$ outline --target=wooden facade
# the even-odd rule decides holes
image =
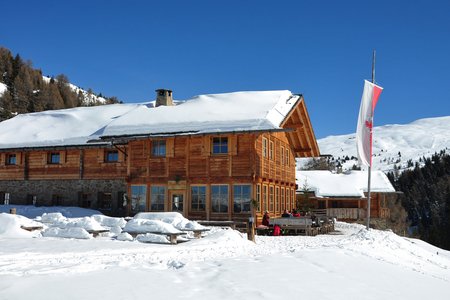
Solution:
[[[302,96],[284,118],[280,128],[275,130],[250,130],[238,132],[220,132],[204,134],[168,134],[163,136],[141,135],[134,136],[106,137],[94,143],[76,146],[0,149],[0,195],[10,194],[11,186],[17,191],[21,183],[44,182],[40,189],[50,189],[64,181],[77,184],[78,190],[67,192],[65,204],[79,205],[86,202],[88,207],[96,209],[109,198],[116,202],[101,212],[112,215],[132,215],[140,211],[178,211],[190,219],[219,220],[247,220],[251,215],[261,221],[262,212],[266,210],[275,216],[281,214],[283,210],[294,208],[296,187],[295,172],[295,157],[319,156],[319,151],[304,103]],[[96,201],[84,201],[96,193],[92,186],[100,183],[102,191],[98,193]],[[11,195],[12,203],[25,204],[24,196]],[[108,189],[111,180],[119,181],[118,187]],[[28,194],[40,196],[33,184]],[[45,205],[56,203],[43,200]],[[120,182],[124,183],[125,188],[120,187]],[[90,187],[83,187],[84,182]]]

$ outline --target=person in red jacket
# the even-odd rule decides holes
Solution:
[[[268,211],[265,211],[264,216],[263,214],[262,225],[266,226],[269,226],[270,216]]]

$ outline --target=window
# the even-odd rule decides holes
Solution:
[[[269,188],[269,210],[270,212],[274,212],[274,188],[275,187],[271,186]]]
[[[105,162],[118,162],[118,151],[116,150],[107,150],[109,151],[105,151]]]
[[[280,194],[281,196],[281,211],[284,212],[285,208],[286,210],[285,195],[285,188],[283,187],[282,186]]]
[[[289,159],[290,153],[289,149],[286,149],[285,161],[285,165],[289,166]]]
[[[111,210],[112,208],[112,194],[110,193],[99,192],[98,195],[97,204],[99,209],[106,210]]]
[[[281,147],[281,165],[284,165],[285,161],[285,152],[284,147]]]
[[[48,154],[48,164],[59,164],[60,162],[60,153],[58,152],[53,152]]]
[[[275,189],[275,211],[278,212],[279,212],[280,196],[279,198],[280,194],[280,192],[279,194],[280,190],[278,186]]]
[[[147,187],[144,185],[132,185],[131,188],[131,208],[132,212],[136,212],[145,211],[146,207],[146,201],[147,197],[146,195],[147,191]]]
[[[288,210],[291,210],[290,193],[290,192],[288,188],[286,188],[286,205]]]
[[[228,138],[226,137],[214,137],[212,140],[212,153],[215,154],[227,154],[228,152]]]
[[[172,211],[174,211],[183,212],[184,208],[184,195],[180,193],[181,194],[173,194],[172,197]]]
[[[211,196],[212,208],[212,212],[221,213],[227,213],[228,211],[228,185],[212,185],[211,188]]]
[[[153,140],[152,143],[152,156],[166,157],[166,141],[164,140]]]
[[[268,209],[268,195],[267,186],[265,185],[263,185],[263,192],[262,196],[263,200],[263,207],[264,211],[267,211]]]
[[[64,200],[62,195],[56,194],[52,194],[52,205],[55,206],[59,206],[63,205]]]
[[[192,186],[191,189],[191,210],[194,211],[203,211],[205,210],[206,200],[206,186]]]
[[[291,191],[291,199],[293,208],[298,208],[297,205],[295,195],[295,191],[293,188]]]
[[[233,203],[234,211],[235,213],[244,212],[250,212],[251,189],[251,185],[235,185],[233,191]]]
[[[262,141],[262,154],[265,159],[268,155],[267,143],[267,141],[268,143],[267,138],[263,138]]]
[[[258,184],[256,186],[256,198],[257,204],[256,211],[259,212],[261,211],[261,186],[262,185]]]
[[[6,157],[6,165],[16,165],[16,154],[7,154]]]
[[[91,208],[91,204],[90,195],[87,193],[79,192],[79,205],[84,208]]]
[[[151,211],[164,211],[164,205],[165,201],[166,189],[164,186],[152,186],[151,189]]]
[[[272,141],[270,141],[269,144],[269,159],[272,160],[274,159],[274,145]]]

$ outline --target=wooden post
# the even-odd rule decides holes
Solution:
[[[11,208],[10,210],[10,214],[14,214],[15,216],[16,212],[16,208]]]
[[[247,232],[248,240],[255,242],[255,235],[254,222],[254,218],[252,217],[250,217],[248,222],[247,225]]]

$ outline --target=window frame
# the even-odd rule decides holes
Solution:
[[[251,212],[252,187],[252,185],[250,184],[234,184],[233,187],[232,203],[233,207],[233,213],[247,213]],[[244,200],[242,200],[243,196],[247,196],[245,192],[245,195],[243,190],[245,186],[246,190],[248,187],[248,197]],[[241,198],[239,202],[237,201],[238,197],[239,194],[239,198]],[[240,192],[235,189],[239,189],[240,187]],[[237,208],[241,208],[239,210],[235,209]]]
[[[261,188],[261,184],[256,184],[255,191],[256,197],[256,201],[257,205],[256,210],[257,212],[261,212],[262,203],[261,202],[261,192],[262,192]]]
[[[113,197],[111,192],[99,192],[98,195],[97,201],[97,205],[98,209],[103,210],[112,210],[113,204]]]
[[[270,160],[274,160],[274,143],[273,141],[269,141],[269,158]]]
[[[151,155],[153,157],[166,157],[167,155],[167,143],[165,139],[154,139],[156,140],[152,140]]]
[[[264,211],[268,211],[268,185],[264,184],[263,184],[262,191],[263,207],[263,209]]]
[[[119,154],[118,150],[105,150],[104,155],[104,162],[107,163],[115,163],[119,161]],[[112,154],[116,154],[113,157],[109,156]]]
[[[229,153],[229,140],[228,136],[217,136],[211,138],[211,154],[216,155],[225,155]],[[218,140],[218,146],[215,142],[215,140]],[[220,151],[216,152],[216,149]],[[223,151],[225,148],[226,152]]]
[[[269,212],[274,212],[274,186],[270,185],[272,186],[269,186]]]
[[[262,139],[262,154],[263,158],[267,158],[268,156],[268,139],[264,137]]]
[[[7,155],[6,153],[5,161],[5,165],[6,165],[10,166],[17,165],[17,155],[14,153],[8,153]],[[12,163],[11,160],[13,157],[14,159],[14,160]]]
[[[210,193],[211,201],[211,212],[216,214],[220,214],[228,213],[229,211],[229,205],[230,189],[228,184],[212,184],[210,188],[211,189]],[[219,199],[218,208],[219,206],[218,212],[215,208],[215,201],[214,196],[215,188],[219,188],[219,198],[222,198],[222,191],[221,189],[226,187],[226,200],[225,202],[225,199]],[[223,207],[226,207],[226,210],[224,209],[222,210]],[[226,202],[226,206],[225,205]]]
[[[133,213],[146,211],[147,205],[147,189],[148,189],[147,185],[139,184],[134,185],[134,184],[130,186],[130,202],[131,210]],[[133,188],[139,189],[138,190],[138,191],[134,193],[133,192]],[[140,197],[143,195],[143,198]]]
[[[205,185],[191,185],[190,188],[190,211],[197,212],[202,212],[206,211],[207,190],[207,186]],[[204,195],[199,192],[199,190],[197,193],[193,193],[193,189],[201,189],[199,188],[204,188]],[[200,198],[195,201],[194,200],[196,197],[201,198],[199,197],[204,196],[203,201],[203,208],[200,207],[201,203]],[[195,206],[193,205],[196,204]]]
[[[59,152],[49,152],[47,158],[47,164],[52,165],[57,165],[61,163],[61,153]],[[54,161],[54,159],[52,159],[57,157],[58,158],[57,161]]]
[[[167,187],[163,185],[152,185],[150,188],[150,211],[165,211],[165,205],[167,194]],[[155,188],[156,192],[153,192]],[[162,204],[161,201],[161,196],[162,198]],[[162,205],[162,210],[161,208]]]

